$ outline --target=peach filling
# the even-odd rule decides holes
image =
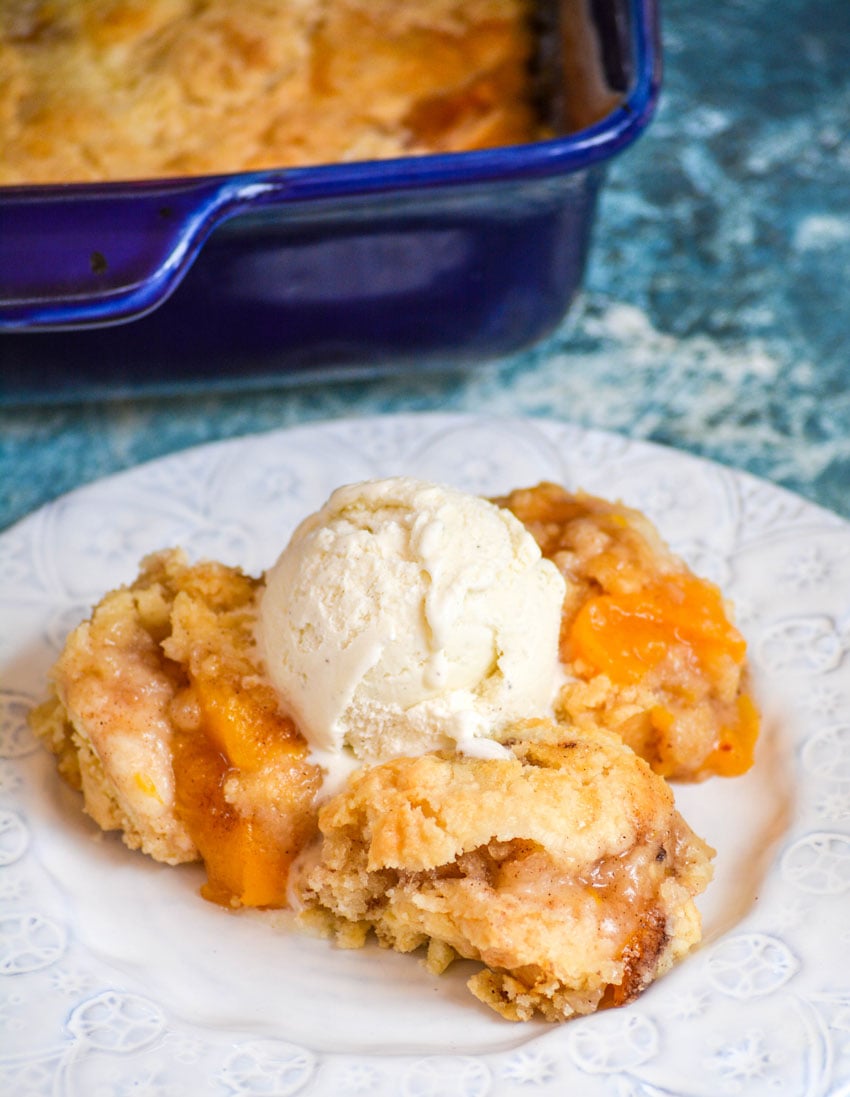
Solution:
[[[681,644],[709,676],[727,656],[737,664],[743,663],[747,647],[743,637],[728,620],[719,589],[692,576],[678,575],[664,578],[638,591],[616,594],[603,594],[589,599],[580,610],[571,628],[570,639],[574,655],[618,684],[635,683],[661,662],[672,644]]]
[[[742,668],[746,654],[746,642],[727,617],[721,592],[710,583],[685,573],[658,579],[640,590],[596,595],[585,602],[572,623],[567,638],[568,653],[582,677],[604,673],[614,684],[628,686],[639,682],[662,666],[674,650],[685,663],[697,668],[708,684],[722,694],[724,678],[730,663]],[[701,771],[731,776],[745,772],[751,765],[759,727],[759,715],[751,699],[745,694],[738,696],[719,726],[714,748],[702,763]],[[674,714],[660,705],[650,714],[653,726],[664,733],[673,725]]]
[[[306,762],[307,746],[293,724],[267,703],[262,686],[248,688],[226,677],[194,676],[180,707],[195,712],[199,727],[175,735],[173,760],[178,810],[204,861],[208,878],[201,895],[224,906],[285,907],[289,867],[315,826],[312,803],[318,782],[318,772]],[[258,803],[270,806],[246,809],[239,794],[246,789],[266,788],[275,798],[256,797]]]

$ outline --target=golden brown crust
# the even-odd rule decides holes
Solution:
[[[538,135],[527,70],[532,49],[527,0],[426,0],[411,5],[391,0],[255,0],[237,5],[221,0],[9,0],[0,7],[0,184],[105,180],[222,172],[474,148],[527,141]]]
[[[454,955],[480,960],[486,967],[469,982],[474,994],[509,1019],[527,1019],[536,1012],[553,1021],[631,999],[699,940],[699,918],[692,899],[710,880],[710,852],[677,814],[669,788],[614,735],[537,722],[519,727],[509,755],[502,760],[436,755],[398,759],[359,773],[319,814],[323,839],[320,864],[307,873],[300,890],[308,908],[305,920],[325,926],[346,946],[359,945],[370,927],[383,945],[406,952],[428,943],[428,966],[439,972]]]
[[[52,672],[53,697],[32,714],[31,724],[60,759],[60,771],[83,792],[85,809],[103,830],[121,830],[128,847],[140,848],[159,860],[174,863],[197,859],[197,849],[175,810],[175,789],[171,758],[173,731],[169,709],[181,680],[176,668],[163,659],[158,640],[166,633],[173,594],[168,588],[169,574],[185,566],[185,557],[175,552],[169,557],[148,561],[136,585],[107,594],[89,619],[73,630]]]

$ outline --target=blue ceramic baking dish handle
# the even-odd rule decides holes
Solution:
[[[105,326],[138,318],[157,308],[177,288],[213,229],[238,215],[272,207],[281,215],[307,207],[320,213],[322,205],[361,196],[472,187],[490,182],[532,180],[586,171],[628,146],[643,130],[653,113],[660,83],[657,0],[633,0],[634,83],[620,104],[602,121],[575,134],[529,145],[453,154],[221,176],[123,183],[0,188],[0,331],[55,330]]]
[[[117,322],[141,316],[162,303],[180,282],[212,228],[226,218],[254,205],[261,194],[279,199],[286,190],[285,179],[268,178],[258,183],[247,176],[92,186],[10,188],[0,202],[0,326],[10,329],[71,328]]]

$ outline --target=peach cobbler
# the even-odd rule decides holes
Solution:
[[[486,148],[535,140],[546,134],[539,117],[533,71],[537,46],[530,0],[273,0],[4,0],[0,7],[0,185],[140,179],[233,172]]]
[[[84,808],[102,829],[120,831],[125,843],[165,863],[204,862],[204,897],[227,907],[297,907],[301,924],[355,948],[373,934],[381,945],[407,953],[424,945],[428,970],[441,973],[457,956],[482,964],[468,984],[474,995],[507,1019],[561,1019],[630,1001],[701,939],[695,899],[710,881],[713,852],[679,816],[667,778],[693,779],[740,774],[751,764],[759,719],[747,689],[745,646],[716,587],[694,575],[667,547],[646,517],[623,506],[544,483],[492,502],[425,482],[398,478],[344,487],[297,529],[279,561],[260,580],[214,562],[191,563],[177,548],[147,556],[134,583],[107,594],[70,636],[51,673],[51,697],[32,712],[31,726],[57,756],[60,774],[82,792]]]
[[[712,852],[677,814],[669,788],[615,735],[543,722],[512,727],[505,758],[481,759],[443,753],[401,758],[357,772],[346,790],[320,810],[321,859],[302,886],[310,918],[348,948],[362,944],[371,928],[382,944],[407,952],[426,944],[428,969],[441,973],[456,956],[481,961],[485,966],[468,984],[475,996],[510,1020],[527,1020],[536,1012],[551,1021],[630,1001],[700,940],[700,921],[692,898],[710,882]]]
[[[557,701],[557,713],[568,721],[594,721],[615,731],[663,776],[689,780],[743,774],[751,765],[760,721],[748,689],[745,641],[730,619],[723,597],[717,586],[697,577],[664,543],[652,523],[638,511],[585,494],[571,494],[554,484],[541,484],[532,489],[518,490],[497,501],[515,513],[568,580],[568,592],[563,605],[560,644],[561,659],[570,676]]]

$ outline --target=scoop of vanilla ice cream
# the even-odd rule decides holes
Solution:
[[[301,524],[268,575],[259,615],[259,642],[268,673],[285,705],[315,750],[337,752],[347,745],[360,760],[371,762],[455,745],[480,755],[501,749],[485,739],[510,721],[549,713],[556,681],[560,616],[566,585],[554,564],[542,558],[535,540],[510,512],[458,490],[408,478],[390,478],[341,487],[322,508]]]

